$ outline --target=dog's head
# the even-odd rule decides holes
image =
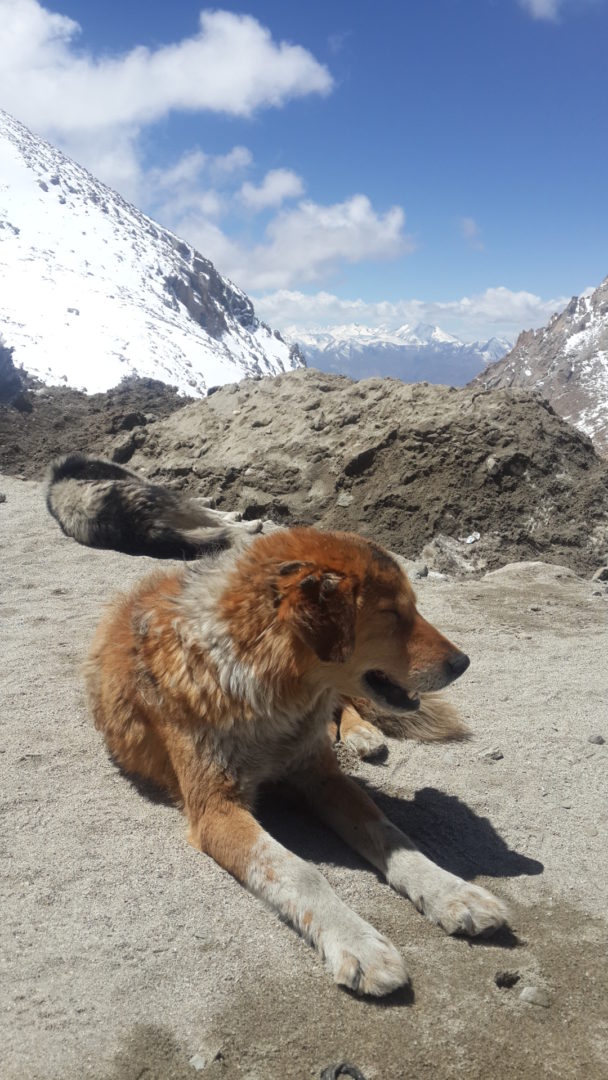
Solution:
[[[387,711],[399,712],[418,708],[418,693],[440,689],[461,675],[469,665],[469,659],[419,614],[411,585],[397,561],[380,547],[353,534],[323,533],[313,529],[291,529],[257,541],[263,561],[276,621],[305,647],[309,660],[308,668],[319,681],[332,686],[346,696],[366,696]]]

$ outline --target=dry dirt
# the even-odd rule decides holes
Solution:
[[[348,1059],[370,1080],[537,1080],[542,1077],[594,1080],[608,1076],[608,974],[606,940],[608,722],[606,718],[606,586],[544,564],[513,567],[464,583],[432,576],[416,583],[421,610],[470,653],[472,667],[451,692],[476,734],[471,742],[440,746],[392,743],[385,763],[355,768],[383,806],[440,864],[493,888],[512,908],[514,934],[479,944],[447,937],[431,926],[338,841],[295,808],[265,805],[263,820],[293,850],[319,864],[341,897],[394,941],[407,957],[415,991],[379,1003],[358,999],[334,987],[314,953],[215,864],[187,845],[183,820],[177,810],[146,798],[112,767],[86,714],[79,669],[104,598],[144,573],[149,561],[80,547],[63,536],[45,511],[38,483],[0,478],[0,579],[3,631],[2,728],[1,738],[3,835],[1,951],[2,1075],[7,1080],[260,1080],[317,1078],[326,1065]],[[523,1001],[519,991],[532,987],[548,992],[548,1008]],[[513,988],[497,988],[495,974],[502,970],[520,974]]]

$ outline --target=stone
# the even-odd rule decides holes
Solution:
[[[199,1050],[193,1057],[189,1059],[189,1064],[197,1071],[202,1071],[215,1061],[221,1060],[223,1055],[220,1044],[215,1042],[210,1042],[208,1045],[202,1046]]]
[[[504,755],[501,750],[496,748],[484,751],[479,755],[484,759],[490,761],[499,761],[503,759]]]
[[[532,1004],[545,1008],[549,1008],[551,1003],[550,996],[546,990],[540,987],[526,987],[520,992],[519,999],[527,1003]]]
[[[521,977],[518,971],[511,971],[505,970],[503,971],[498,971],[494,977],[494,982],[498,988],[503,988],[510,989],[519,981]]]

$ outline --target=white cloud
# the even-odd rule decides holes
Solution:
[[[167,115],[172,109],[223,112],[237,116],[249,116],[261,107],[281,106],[291,99],[312,93],[328,93],[332,87],[331,74],[309,52],[300,46],[274,42],[268,30],[252,17],[219,10],[200,12],[198,33],[179,42],[150,49],[140,45],[117,57],[96,57],[73,47],[80,28],[73,20],[48,10],[35,0],[0,0],[0,90],[4,106],[25,122],[55,133],[66,134],[123,125],[144,125]]]
[[[246,147],[240,146],[235,146],[232,150],[223,155],[217,155],[211,158],[210,163],[210,168],[213,175],[220,176],[226,176],[231,175],[248,167],[253,161],[253,157],[250,151]]]
[[[288,169],[276,169],[268,172],[260,185],[256,186],[248,181],[243,184],[240,192],[240,196],[245,205],[251,209],[257,211],[272,207],[278,207],[287,199],[297,197],[303,193],[304,187],[302,179],[294,172]]]
[[[590,9],[604,3],[606,0],[519,0],[519,6],[533,18],[537,20],[556,23],[560,21],[560,17],[569,10],[579,9]]]
[[[540,20],[553,21],[557,21],[560,11],[563,6],[563,0],[519,0],[520,6],[534,18]]]
[[[487,289],[482,293],[446,301],[424,301],[416,299],[370,302],[359,299],[343,299],[325,291],[310,294],[283,289],[255,298],[256,312],[273,326],[294,332],[350,323],[394,329],[405,324],[414,325],[419,322],[438,324],[445,330],[467,341],[498,336],[514,338],[522,329],[543,326],[554,312],[563,308],[568,298],[563,297],[546,300],[526,291],[516,292],[501,286]]]
[[[143,198],[149,211],[164,224],[179,232],[181,224],[196,215],[216,219],[229,211],[232,199],[232,194],[229,185],[236,175],[252,163],[252,154],[246,147],[237,146],[224,155],[209,155],[198,149],[189,150],[168,168],[150,168],[141,180]],[[213,184],[222,186],[219,192]]]
[[[219,10],[200,12],[198,32],[183,40],[154,49],[138,46],[118,56],[98,56],[76,46],[80,28],[74,20],[50,10],[36,0],[0,0],[0,99],[3,107],[39,133],[44,134],[106,181],[131,198],[136,198],[142,167],[138,141],[142,128],[176,111],[210,111],[248,117],[261,108],[280,107],[292,99],[312,94],[328,94],[333,87],[330,71],[301,46],[274,41],[269,31],[253,17]],[[243,148],[236,148],[223,162],[225,172],[241,167]]]
[[[459,228],[461,235],[472,249],[480,251],[484,249],[484,246],[481,235],[481,229],[474,219],[470,217],[463,217],[459,219]]]
[[[170,167],[165,169],[154,169],[150,174],[160,189],[173,189],[199,182],[203,171],[208,163],[208,156],[197,148],[186,152],[180,159]]]
[[[249,288],[268,288],[287,287],[297,281],[315,281],[327,275],[340,263],[354,263],[364,260],[381,260],[395,258],[414,249],[413,241],[404,234],[405,214],[399,206],[392,207],[383,215],[376,212],[367,196],[358,193],[341,203],[322,205],[309,201],[302,201],[296,208],[279,213],[270,223],[267,230],[268,243],[254,251],[256,257],[255,280],[251,282]]]
[[[411,239],[404,232],[405,215],[401,207],[393,207],[384,214],[377,214],[366,195],[357,194],[341,203],[324,205],[302,200],[296,207],[279,212],[268,224],[263,242],[248,247],[231,240],[215,226],[209,228],[209,222],[190,215],[172,226],[215,263],[220,271],[230,277],[246,290],[288,288],[297,283],[322,280],[340,264],[394,258],[414,249]]]

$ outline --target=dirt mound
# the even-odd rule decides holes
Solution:
[[[168,388],[141,380],[90,398],[73,391],[45,389],[32,395],[33,412],[25,416],[10,408],[0,409],[0,469],[38,478],[51,457],[67,450],[98,452],[131,465],[157,481],[212,498],[219,509],[241,509],[246,518],[267,517],[284,524],[302,523],[358,531],[413,559],[422,552],[430,567],[457,573],[492,569],[511,561],[542,558],[587,574],[605,561],[608,551],[608,465],[595,454],[591,441],[559,418],[549,405],[519,390],[456,389],[387,379],[352,380],[309,370],[222,387],[204,400],[187,404]]]
[[[74,450],[103,454],[117,433],[124,437],[127,432],[144,427],[184,406],[188,399],[179,396],[174,388],[152,379],[128,379],[108,392],[89,396],[74,389],[47,387],[26,376],[24,381],[18,369],[14,369],[19,379],[20,399],[0,397],[0,456],[0,471],[30,479],[40,479],[52,457]]]
[[[604,561],[608,544],[608,466],[596,456],[590,440],[562,421],[549,406],[520,391],[483,392],[379,379],[358,382],[309,370],[228,386],[156,424],[113,442],[120,461],[130,446],[137,446],[129,462],[156,479],[214,498],[219,508],[240,508],[246,517],[269,517],[280,523],[303,523],[359,531],[412,558],[430,543],[425,555],[431,565],[455,571],[490,569],[511,561],[541,557],[586,573]],[[465,543],[478,532],[481,539]]]

